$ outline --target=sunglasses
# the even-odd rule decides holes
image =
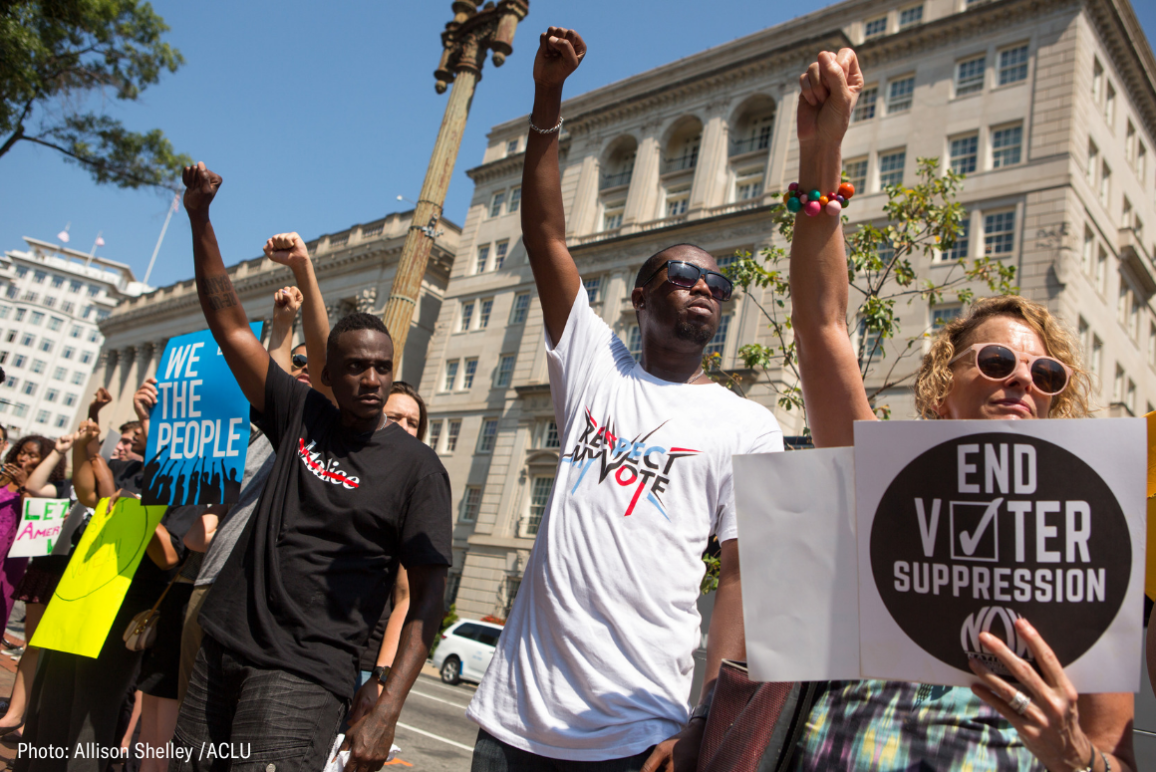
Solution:
[[[730,299],[733,291],[733,283],[727,277],[720,273],[702,268],[692,263],[675,260],[670,260],[663,264],[639,286],[646,286],[662,269],[667,269],[667,281],[675,286],[688,289],[693,288],[702,277],[705,281],[713,298],[719,301],[726,301]]]
[[[953,364],[975,350],[975,364],[981,375],[991,380],[1003,381],[1014,373],[1021,359],[1027,359],[1033,385],[1043,394],[1050,396],[1057,395],[1065,389],[1069,382],[1072,372],[1070,368],[1052,357],[1044,356],[1033,356],[1022,352],[1018,352],[1004,345],[991,343],[978,343],[970,346],[953,358],[949,364]]]
[[[304,368],[308,362],[307,356],[304,354],[294,354],[291,358],[292,365],[297,368]]]

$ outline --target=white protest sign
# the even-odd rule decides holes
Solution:
[[[853,466],[839,457],[846,449],[735,457],[735,480],[748,658],[753,678],[776,681],[875,678],[964,686],[978,681],[968,666],[969,656],[977,655],[999,672],[1003,668],[977,642],[983,630],[1002,638],[1022,657],[1031,655],[1012,627],[1016,617],[1025,616],[1049,643],[1079,692],[1126,692],[1138,689],[1145,546],[1146,423],[1140,418],[1035,421],[897,421],[856,423]],[[855,635],[847,605],[857,596],[858,657],[845,639]],[[857,552],[848,556],[848,538],[857,540]],[[854,498],[842,494],[854,478]]]
[[[1084,420],[861,422],[855,424],[855,467],[858,540],[861,668],[865,677],[965,686],[976,680],[968,666],[969,655],[978,655],[998,673],[1004,669],[977,641],[982,630],[1003,638],[1017,655],[1031,657],[1011,625],[1017,617],[1026,616],[1053,650],[1080,692],[1130,692],[1138,689],[1145,543],[1146,425],[1142,419]]]
[[[21,520],[13,544],[8,553],[8,557],[37,557],[50,554],[59,540],[62,528],[72,507],[71,500],[60,499],[25,498]]]
[[[853,448],[733,456],[740,559],[743,576],[743,603],[750,677],[757,681],[853,680],[859,678],[859,632],[854,495]]]

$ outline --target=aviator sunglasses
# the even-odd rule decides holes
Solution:
[[[990,380],[1001,381],[1009,377],[1016,369],[1021,358],[1027,359],[1033,385],[1044,395],[1053,396],[1063,391],[1068,384],[1072,372],[1070,368],[1052,357],[1044,356],[1032,356],[1022,352],[1017,352],[1004,345],[992,343],[978,343],[970,346],[954,357],[948,364],[953,364],[975,350],[975,364],[981,375]]]
[[[306,354],[294,354],[291,359],[292,365],[297,368],[303,368],[307,365],[308,361]]]
[[[672,285],[682,288],[690,289],[696,285],[700,278],[704,278],[713,298],[721,302],[729,300],[732,294],[733,284],[727,277],[720,273],[702,268],[692,263],[675,260],[670,260],[663,264],[638,286],[645,286],[660,272],[665,268],[667,272],[667,279]]]

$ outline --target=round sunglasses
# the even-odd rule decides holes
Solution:
[[[307,356],[304,354],[294,354],[291,358],[292,365],[297,368],[304,368],[308,362]]]
[[[700,278],[704,278],[713,298],[721,302],[730,300],[733,290],[733,283],[727,277],[720,273],[702,268],[692,263],[675,260],[671,260],[664,263],[638,286],[646,286],[660,272],[665,268],[667,272],[667,281],[677,287],[689,289],[694,287]]]
[[[1021,359],[1027,359],[1033,385],[1044,395],[1053,396],[1063,391],[1069,383],[1072,371],[1068,366],[1051,357],[1030,355],[1025,352],[1018,352],[1002,344],[990,343],[978,343],[970,346],[954,357],[948,364],[953,364],[974,351],[975,355],[975,364],[981,375],[989,380],[1001,381],[1006,379],[1014,373]]]

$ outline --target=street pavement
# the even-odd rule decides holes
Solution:
[[[411,764],[414,772],[468,772],[478,729],[477,725],[465,717],[465,710],[476,689],[475,685],[463,682],[456,686],[449,686],[441,682],[432,667],[427,666],[409,693],[398,724],[394,742],[402,749],[393,763],[400,770]]]

